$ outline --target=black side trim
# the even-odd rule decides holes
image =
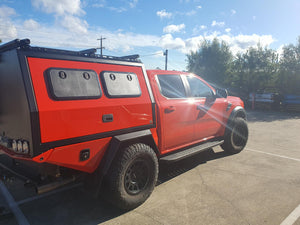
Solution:
[[[129,133],[124,134],[113,137],[115,138],[121,142],[122,142],[133,139],[138,138],[145,136],[152,135],[151,131],[149,130],[144,130],[140,131]]]
[[[153,128],[156,126],[153,124],[149,124],[151,125],[147,125],[119,130],[102,133],[84,136],[68,139],[61,140],[52,142],[42,143],[40,146],[41,151],[45,151],[56,147],[74,144],[78,143],[83,142],[100,139],[102,138],[118,136],[119,135],[127,134],[133,132],[139,131],[147,129]]]

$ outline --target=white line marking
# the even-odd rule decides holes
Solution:
[[[257,150],[246,148],[246,150],[255,152],[269,155],[282,158],[288,159],[300,162],[300,159],[289,157],[281,155],[270,153]]]
[[[11,210],[15,216],[16,219],[19,225],[30,225],[26,218],[20,209],[11,195],[1,180],[0,181],[0,189],[2,192],[5,199]]]
[[[300,205],[298,205],[289,215],[280,225],[292,225],[296,222],[299,217],[300,219]],[[300,162],[300,159],[289,157],[281,155],[265,152],[257,150],[246,148],[246,150],[255,152],[269,155],[277,157],[283,158]]]
[[[299,206],[295,208],[289,215],[280,225],[291,225],[295,223],[300,216],[300,205],[297,205]]]

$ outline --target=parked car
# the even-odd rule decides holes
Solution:
[[[286,94],[283,99],[282,104],[284,110],[293,111],[300,111],[300,95],[294,95]]]
[[[248,104],[251,108],[260,109],[274,109],[279,110],[281,105],[281,96],[279,93],[275,92],[257,91],[259,92],[254,93],[250,93],[248,99]]]

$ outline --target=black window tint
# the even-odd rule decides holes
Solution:
[[[70,100],[91,99],[96,99],[101,97],[101,91],[98,76],[95,71],[89,70],[70,69],[62,68],[51,68],[46,71],[46,75],[48,80],[48,87],[52,98],[56,100]]]
[[[141,91],[139,81],[137,76],[135,73],[119,72],[115,72],[105,71],[101,73],[102,85],[103,83],[105,93],[108,97],[112,98],[133,97],[138,97],[141,95]]]
[[[191,97],[208,97],[212,96],[212,92],[213,93],[210,87],[209,87],[199,79],[195,78],[197,77],[188,76],[187,79],[190,86],[191,93]]]
[[[158,78],[161,90],[162,95],[168,98],[185,98],[186,96],[185,89],[181,79],[180,75],[158,75]]]

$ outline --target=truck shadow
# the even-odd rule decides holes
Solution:
[[[38,224],[54,224],[58,225],[63,224],[81,224],[96,225],[120,216],[126,213],[126,211],[120,210],[110,205],[102,199],[95,199],[87,193],[83,187],[77,187],[77,188],[47,196],[43,198],[28,202],[19,206],[31,225]],[[228,156],[225,152],[219,152],[215,153],[212,149],[197,154],[192,157],[170,164],[160,164],[160,171],[158,179],[157,186],[170,180],[208,161]],[[3,221],[0,217],[0,224],[16,224],[14,219],[12,216],[11,220],[6,218]]]
[[[271,111],[258,110],[254,111],[247,111],[247,118],[249,122],[270,122],[283,120],[294,119],[300,119],[300,112],[289,112],[275,111]]]
[[[196,167],[209,161],[224,157],[229,156],[229,154],[223,151],[219,152],[214,152],[212,148],[207,150],[199,153],[193,156],[179,161],[171,164],[160,164],[160,171],[158,179],[157,185],[159,185],[170,180],[171,179],[184,173]]]

